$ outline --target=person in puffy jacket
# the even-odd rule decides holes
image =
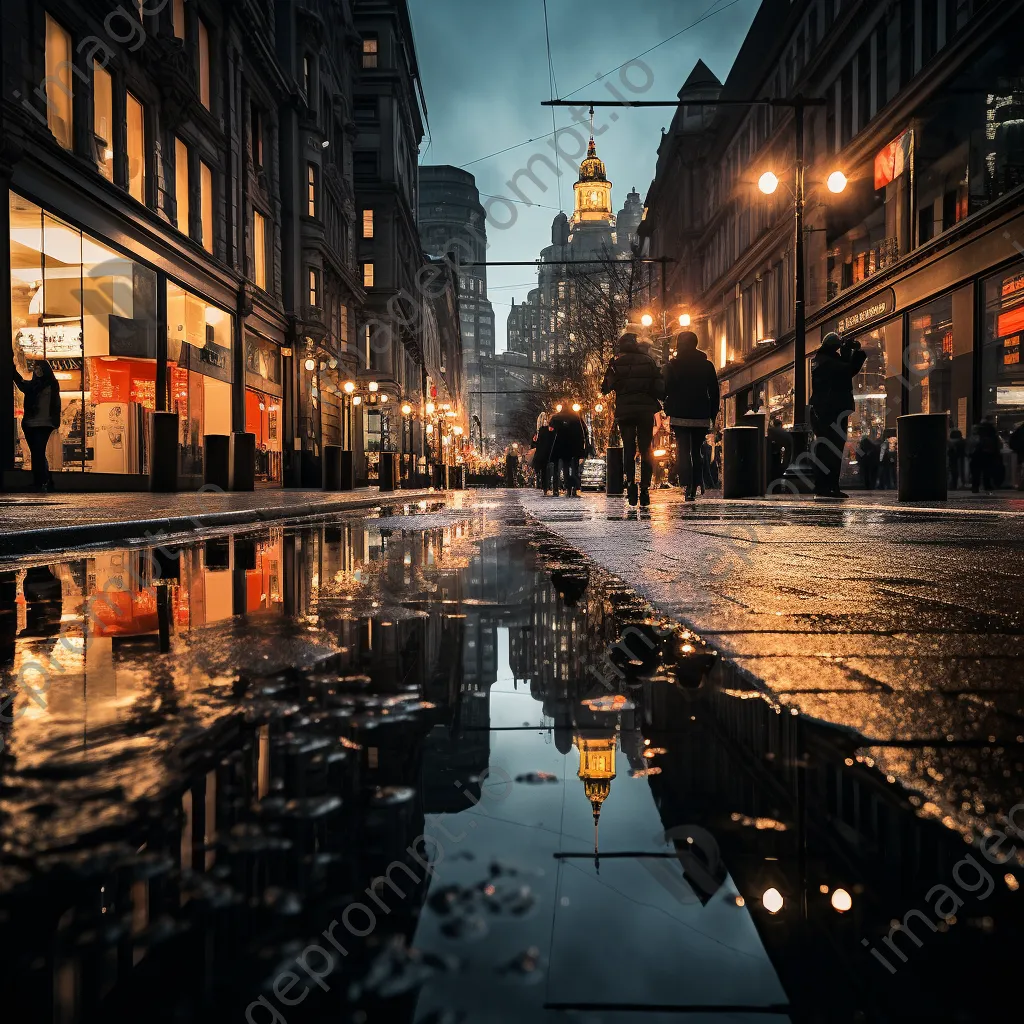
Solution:
[[[812,392],[809,403],[811,424],[817,439],[814,462],[816,474],[815,497],[832,499],[848,497],[839,488],[843,456],[847,439],[849,418],[855,409],[853,380],[860,371],[866,359],[866,354],[856,340],[843,340],[837,333],[829,333],[822,339],[821,346],[812,358],[811,372]]]
[[[703,451],[707,435],[718,414],[720,406],[720,391],[717,373],[711,361],[698,348],[698,338],[693,332],[682,332],[677,337],[676,355],[668,363],[665,373],[665,411],[676,439],[679,481],[680,487],[685,488],[685,501],[695,501],[697,485],[703,482]]]
[[[561,408],[551,420],[550,425],[554,432],[554,436],[550,452],[550,460],[554,466],[552,495],[559,496],[560,479],[564,479],[567,497],[577,497],[579,490],[579,462],[585,457],[588,447],[588,438],[586,428],[579,414],[572,410],[568,400],[564,400]]]
[[[619,338],[616,355],[607,368],[601,387],[601,394],[615,393],[615,421],[622,437],[624,466],[629,504],[645,506],[650,504],[649,490],[654,468],[651,452],[654,433],[655,416],[661,408],[660,399],[664,392],[664,382],[661,369],[648,353],[641,351],[636,334],[626,333]],[[638,491],[636,480],[635,457],[639,449],[641,463],[641,479]]]

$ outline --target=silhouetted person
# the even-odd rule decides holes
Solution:
[[[52,571],[49,566],[33,566],[28,569],[23,584],[23,590],[26,606],[26,628],[23,635],[44,638],[54,636],[59,632],[62,615],[62,582]]]
[[[24,394],[24,412],[22,420],[22,429],[31,454],[33,479],[37,488],[45,492],[51,492],[55,489],[47,462],[46,449],[51,434],[60,425],[61,405],[59,384],[47,360],[36,360],[33,365],[32,377],[27,380],[21,376],[16,367],[13,368],[14,383]]]
[[[881,444],[879,484],[880,489],[894,489],[896,485],[896,475],[897,439],[895,430],[889,429],[884,432]]]
[[[947,451],[949,478],[949,485],[952,490],[959,489],[963,473],[963,467],[966,454],[966,442],[961,431],[955,428],[950,431],[947,447]]]
[[[698,338],[693,332],[685,331],[677,336],[676,354],[668,363],[665,373],[665,410],[677,442],[677,468],[680,487],[685,489],[685,501],[695,500],[697,485],[704,489],[704,450],[707,435],[720,408],[720,392],[717,372],[707,356],[698,349]]]
[[[858,445],[857,451],[863,486],[867,490],[875,490],[878,478],[880,465],[881,447],[872,429],[868,434],[862,436]]]
[[[1024,421],[1022,421],[1010,435],[1008,439],[1009,448],[1014,452],[1017,458],[1018,472],[1018,477],[1017,490],[1024,490]]]
[[[768,483],[782,478],[789,463],[789,455],[791,451],[791,441],[790,434],[783,428],[782,421],[777,417],[772,417],[769,422],[767,437],[769,454]],[[767,491],[772,492],[770,485]]]
[[[547,494],[549,487],[549,466],[551,449],[554,438],[554,430],[549,424],[550,416],[546,412],[539,415],[537,432],[534,438],[534,454],[532,463],[538,488]]]
[[[844,340],[836,333],[829,333],[822,340],[821,346],[813,357],[811,370],[812,392],[809,403],[812,427],[817,438],[815,449],[816,498],[846,498],[839,485],[850,416],[854,409],[853,379],[860,371],[867,357],[855,339]]]
[[[554,477],[552,487],[552,494],[558,497],[561,479],[565,479],[566,496],[573,497],[578,496],[579,482],[579,464],[581,459],[585,457],[588,445],[587,432],[579,413],[574,412],[566,400],[558,413],[552,418],[550,424],[554,432],[550,453],[550,459],[554,467]]]
[[[605,374],[601,389],[603,396],[615,391],[615,421],[622,437],[624,466],[629,504],[647,506],[650,502],[649,490],[654,468],[651,452],[654,430],[655,417],[661,406],[660,399],[664,391],[664,384],[661,370],[649,354],[641,351],[635,334],[627,333],[621,336],[617,345],[618,352],[611,362]],[[638,449],[641,461],[641,475],[639,492],[636,481],[635,459]]]
[[[997,479],[996,466],[997,460],[1001,462],[1001,444],[995,426],[986,419],[973,426],[969,445],[972,492],[977,494],[982,487],[988,494],[995,488]]]

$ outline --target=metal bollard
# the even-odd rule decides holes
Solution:
[[[913,414],[898,416],[897,422],[898,501],[946,501],[948,497],[947,430],[947,414]]]
[[[254,433],[244,432],[233,432],[230,436],[229,458],[230,462],[229,471],[229,478],[230,490],[238,492],[249,491],[255,491],[255,464],[256,438]]]
[[[322,490],[334,492],[342,490],[342,461],[343,449],[337,445],[324,445],[322,449]]]
[[[396,453],[388,452],[381,452],[379,461],[378,478],[379,491],[395,491],[399,485],[400,480],[398,466],[398,457]]]
[[[230,485],[230,435],[211,434],[204,436],[204,483],[211,488],[227,491]]]
[[[149,448],[150,460],[149,474],[150,490],[154,492],[173,492],[178,490],[179,443],[179,416],[176,412],[156,411],[150,413],[150,444]]]
[[[624,473],[623,450],[622,446],[613,446],[606,449],[606,496],[616,496],[624,493]]]
[[[723,497],[727,499],[762,497],[763,436],[760,428],[752,426],[729,427],[724,430],[723,463]]]

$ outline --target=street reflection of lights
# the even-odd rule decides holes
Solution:
[[[604,407],[602,403],[595,404],[594,411],[600,413],[604,411]]]
[[[355,395],[352,400],[354,406],[358,406],[361,405],[362,400],[360,396]]]
[[[563,407],[561,403],[560,403],[556,405],[556,412],[561,412]]]
[[[745,906],[745,901],[743,897],[739,895],[734,898],[735,905],[741,908]]]
[[[1015,875],[1009,872],[1004,875],[1004,881],[1008,889],[1012,892],[1016,892],[1019,888],[1019,882]]]
[[[784,900],[782,895],[777,888],[771,887],[763,893],[761,898],[763,907],[771,914],[775,914],[782,910],[784,904]]]
[[[823,884],[818,887],[821,894],[828,894],[829,890],[829,885]]]
[[[426,405],[426,413],[429,415],[434,415],[436,408],[433,402],[428,402]]]
[[[315,361],[311,358],[305,360],[304,364],[304,368],[308,371],[312,372],[316,367]]]
[[[779,185],[779,179],[772,171],[766,171],[760,177],[758,181],[758,187],[763,194],[770,195],[775,193]]]
[[[412,406],[408,403],[404,403],[401,408],[402,413],[407,416],[411,415],[412,411]]]
[[[379,397],[380,397],[380,401],[383,405],[389,401],[389,397],[386,393],[382,393]]]
[[[641,316],[641,324],[645,327],[650,328],[653,324],[653,319],[652,314],[646,313]]]
[[[842,913],[849,911],[852,907],[852,896],[844,889],[838,888],[832,893],[831,900],[831,905],[837,912]]]
[[[646,758],[650,758],[667,753],[666,748],[658,747],[649,747],[643,751],[643,756]]]
[[[455,426],[453,429],[453,433],[457,436],[462,436],[464,432],[464,428],[460,426]]]
[[[667,454],[667,450],[663,448],[658,448],[653,453],[654,458],[662,458]]]
[[[572,408],[573,411],[577,413],[581,411],[581,405],[577,402],[578,403],[573,403]]]
[[[434,428],[432,424],[427,424],[426,428],[426,432],[428,436],[432,435],[434,431]]]

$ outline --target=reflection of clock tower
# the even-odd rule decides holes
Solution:
[[[609,735],[584,735],[578,730],[573,740],[579,752],[580,759],[578,776],[584,783],[584,790],[592,808],[595,826],[595,856],[597,853],[597,831],[602,804],[610,793],[610,785],[616,775],[616,756],[617,738],[614,732]]]
[[[572,228],[585,224],[592,224],[604,227],[614,227],[615,218],[612,213],[612,204],[611,195],[612,183],[608,181],[604,162],[597,157],[595,140],[592,133],[590,138],[587,157],[580,166],[579,180],[574,184],[575,196],[575,209],[571,224]]]

